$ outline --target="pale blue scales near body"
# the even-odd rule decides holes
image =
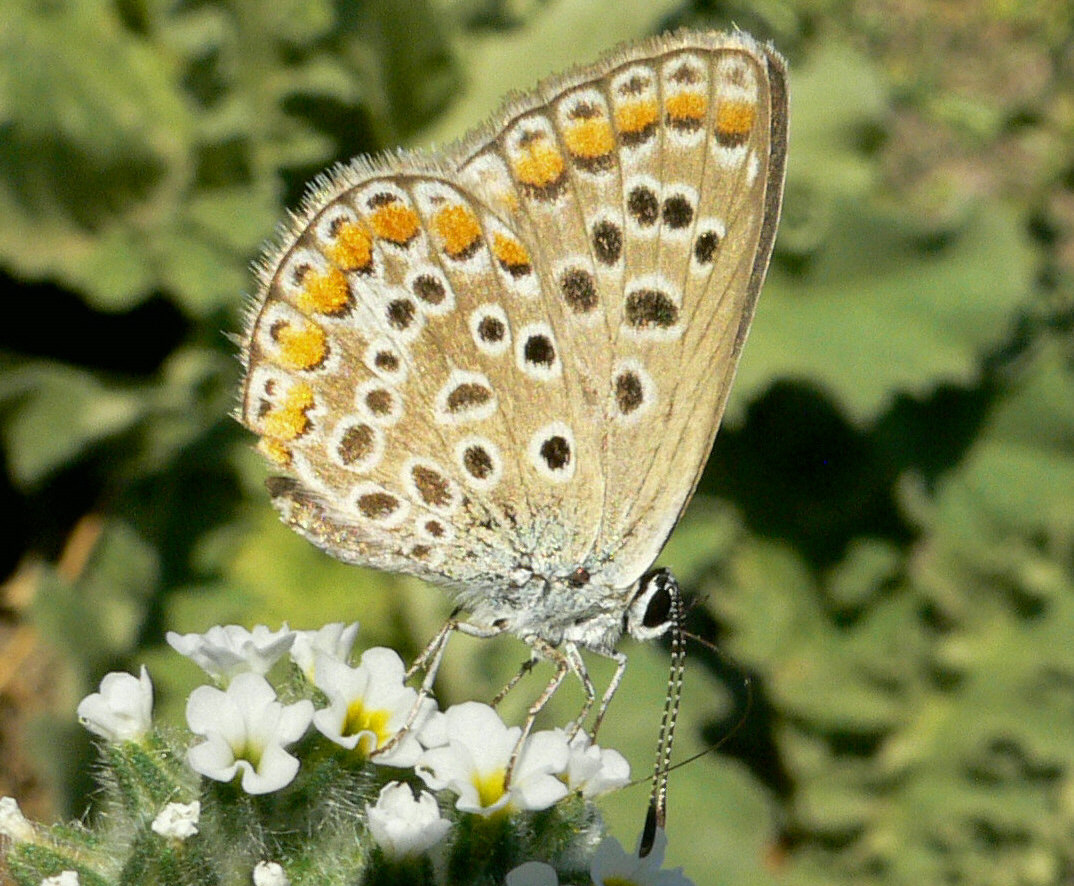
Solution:
[[[644,640],[665,634],[680,608],[673,578],[651,567],[691,497],[715,437],[768,265],[779,217],[787,146],[787,94],[783,59],[744,33],[682,31],[624,47],[511,99],[493,120],[445,151],[357,159],[318,179],[302,210],[260,264],[259,292],[250,310],[243,350],[245,374],[239,420],[260,437],[259,448],[283,476],[268,481],[273,502],[287,524],[339,560],[418,576],[448,588],[467,617],[451,623],[422,661],[434,671],[449,628],[484,635],[511,632],[558,665],[556,681],[573,671],[594,699],[580,649],[612,657],[621,664],[596,719],[618,684],[626,658],[615,649],[624,632]]]

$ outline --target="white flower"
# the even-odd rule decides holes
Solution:
[[[197,834],[200,814],[200,801],[194,801],[188,804],[180,803],[168,803],[155,818],[151,825],[153,831],[163,837],[184,840]]]
[[[80,886],[80,881],[77,871],[67,870],[57,875],[44,878],[41,882],[41,886]]]
[[[315,666],[318,653],[326,655],[344,663],[349,663],[350,655],[359,627],[358,621],[346,626],[342,621],[325,625],[318,630],[294,630],[294,642],[290,652],[291,657],[311,683],[315,680]]]
[[[504,786],[511,755],[521,734],[520,727],[507,727],[491,707],[475,702],[466,702],[434,716],[419,736],[427,748],[416,765],[416,771],[435,791],[447,787],[459,795],[455,808],[487,816],[503,808],[513,811],[546,809],[566,795],[569,789],[557,775],[565,771],[569,755],[565,733],[548,731],[535,733],[527,738],[516,762],[508,789]]]
[[[630,769],[628,761],[616,750],[602,748],[592,743],[588,735],[580,729],[569,742],[569,757],[566,776],[568,785],[571,790],[580,791],[583,797],[590,799],[620,788],[630,781]]]
[[[668,843],[666,833],[661,829],[657,829],[653,847],[648,857],[640,858],[636,852],[632,855],[626,853],[615,838],[607,838],[598,846],[591,865],[590,872],[595,886],[694,886],[684,875],[681,868],[666,871],[660,870]]]
[[[375,805],[365,805],[369,829],[374,839],[388,857],[397,860],[422,854],[441,840],[451,828],[451,822],[441,817],[436,800],[430,792],[422,791],[416,799],[410,786],[399,782],[391,782],[382,787]]]
[[[24,816],[15,799],[9,796],[0,797],[0,836],[5,837],[14,842],[28,842],[34,837],[34,830],[32,825]]]
[[[542,862],[532,861],[523,864],[507,873],[504,886],[558,886],[558,875],[553,867]]]
[[[293,633],[285,624],[278,632],[272,632],[264,625],[255,626],[252,631],[238,625],[214,626],[204,634],[193,633],[184,635],[169,631],[166,636],[167,642],[179,653],[190,658],[211,676],[227,683],[238,674],[245,672],[265,674],[279,658],[290,650],[295,638]]]
[[[253,873],[253,880],[254,886],[290,886],[290,881],[281,865],[274,862],[260,861],[255,867]]]
[[[435,709],[435,702],[425,698],[412,727],[390,750],[376,754],[372,752],[385,746],[402,729],[418,697],[417,690],[404,686],[405,666],[395,650],[379,647],[367,650],[362,656],[358,667],[352,667],[322,654],[317,657],[316,684],[327,696],[329,705],[314,714],[314,726],[326,737],[345,748],[354,749],[378,764],[405,767],[413,766],[423,750],[415,735]]]
[[[292,781],[299,767],[299,761],[283,749],[300,739],[308,727],[313,715],[313,703],[306,699],[286,706],[276,699],[275,692],[262,675],[249,673],[236,675],[225,692],[210,686],[197,687],[188,698],[186,714],[190,730],[208,740],[188,750],[188,762],[196,772],[219,781],[229,781],[241,770],[243,791],[253,794],[267,793],[282,788]]]
[[[142,665],[139,678],[125,672],[115,672],[107,674],[100,683],[100,691],[87,696],[78,704],[77,715],[82,725],[92,732],[112,742],[129,741],[138,741],[148,733],[151,727],[153,698],[153,686],[145,666]]]

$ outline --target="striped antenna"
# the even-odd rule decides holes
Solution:
[[[654,845],[657,828],[663,828],[666,820],[668,784],[672,746],[682,691],[686,651],[684,628],[684,607],[678,584],[672,579],[667,586],[670,593],[671,608],[670,614],[671,659],[667,694],[663,712],[654,766],[653,785],[639,848],[639,858],[648,857]]]

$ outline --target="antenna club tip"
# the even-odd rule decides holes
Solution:
[[[639,846],[638,854],[639,858],[647,858],[654,847],[657,829],[664,824],[664,816],[655,803],[651,803],[648,808]]]

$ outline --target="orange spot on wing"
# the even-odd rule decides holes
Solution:
[[[479,220],[472,210],[461,204],[452,204],[438,211],[434,219],[434,226],[443,241],[445,250],[450,256],[455,257],[468,252],[483,234]]]
[[[314,323],[306,323],[300,327],[290,323],[284,323],[273,329],[273,337],[280,346],[276,356],[279,364],[289,369],[308,370],[320,364],[325,358],[327,351],[326,336],[324,330]]]
[[[718,137],[738,143],[745,139],[752,129],[756,118],[756,110],[753,104],[743,101],[732,101],[723,101],[717,109],[715,129]]]
[[[372,213],[371,220],[373,230],[376,236],[394,243],[401,245],[408,243],[417,233],[420,227],[420,220],[416,212],[398,200],[394,200],[379,207]]]
[[[309,428],[310,421],[306,413],[314,404],[313,388],[303,383],[298,383],[291,386],[284,398],[283,403],[267,412],[261,420],[261,429],[264,437],[270,438],[270,443],[279,446],[284,442],[294,440],[306,433]]]
[[[339,226],[335,241],[326,251],[330,259],[345,271],[357,271],[366,270],[372,265],[372,234],[365,225],[347,222]]]
[[[647,100],[624,102],[617,107],[615,113],[616,126],[620,132],[629,133],[637,133],[656,123],[659,115],[659,109],[655,100],[647,99]]]
[[[673,120],[700,120],[706,115],[708,103],[707,98],[704,94],[696,92],[681,92],[668,96],[665,103],[668,116]]]
[[[584,159],[591,159],[608,155],[615,147],[615,138],[608,121],[602,118],[593,118],[572,123],[567,126],[564,132],[564,139],[567,149],[573,156]]]
[[[532,264],[528,251],[518,241],[501,234],[495,234],[493,241],[493,250],[497,259],[506,267],[523,267]]]
[[[565,166],[564,160],[558,149],[545,138],[541,137],[520,148],[517,154],[512,157],[512,164],[515,176],[523,184],[538,188],[546,187],[559,181],[564,172]]]
[[[329,315],[341,313],[349,306],[350,292],[346,279],[342,271],[334,267],[322,272],[312,270],[308,271],[303,279],[303,286],[296,300],[297,307],[305,314],[317,313]]]

